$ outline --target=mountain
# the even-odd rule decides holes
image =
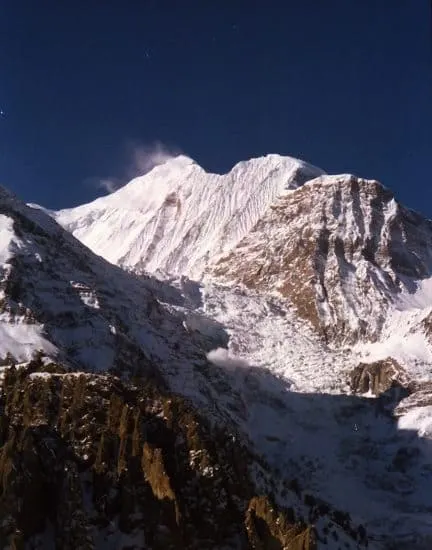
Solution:
[[[154,168],[150,173],[135,179],[117,192],[83,206],[54,213],[56,220],[96,253],[119,265],[152,271],[160,270],[175,274],[199,278],[208,261],[229,250],[249,232],[275,198],[285,191],[296,188],[309,179],[321,174],[321,170],[294,159],[275,155],[239,163],[226,175],[208,174],[190,158],[180,156]]]
[[[4,488],[0,508],[12,518],[0,534],[27,544],[54,542],[58,547],[107,548],[320,548],[429,549],[432,539],[430,516],[432,475],[430,457],[432,371],[430,255],[431,222],[398,204],[388,189],[378,183],[348,175],[326,176],[323,171],[291,158],[271,155],[237,164],[228,175],[208,174],[188,157],[174,158],[108,196],[77,208],[55,212],[25,205],[4,190],[1,195],[0,259],[3,295],[1,323],[4,389],[1,404],[4,415],[0,472]],[[36,490],[42,486],[51,497],[30,528],[20,511],[34,502]],[[54,487],[35,456],[41,454],[56,474]],[[74,527],[66,521],[73,509],[79,514]],[[69,487],[68,499],[60,499],[61,487]],[[50,456],[61,456],[58,471]]]
[[[41,210],[29,207],[0,187],[0,275],[1,281],[0,366],[0,548],[125,549],[152,548],[287,548],[309,550],[327,546],[328,537],[334,537],[349,548],[366,547],[366,528],[352,521],[348,514],[313,494],[294,477],[282,476],[264,457],[256,444],[261,431],[248,432],[252,425],[236,372],[206,355],[224,343],[227,336],[221,324],[196,312],[198,286],[182,279],[180,287],[149,277],[137,277],[97,257]],[[274,392],[284,390],[275,378],[273,392],[266,388],[272,379],[257,371],[248,377],[251,393],[258,383],[264,386],[258,397],[275,400]]]
[[[328,176],[321,170],[289,157],[270,155],[237,164],[227,175],[208,174],[190,159],[181,156],[166,162],[112,194],[80,207],[51,213],[58,222],[94,251],[110,261],[135,272],[169,273],[175,276],[184,275],[196,280],[217,280],[246,286],[267,294],[277,292],[330,345],[356,346],[377,359],[386,359],[386,350],[402,363],[407,355],[422,362],[432,360],[428,331],[431,300],[427,289],[432,267],[431,239],[432,223],[418,214],[400,205],[390,191],[377,182],[348,175]],[[413,324],[417,327],[415,331],[420,354],[413,353]],[[405,346],[397,345],[397,339],[410,343]]]
[[[431,222],[398,204],[390,191],[377,182],[349,175],[327,176],[323,171],[291,158],[272,155],[239,163],[226,175],[208,174],[189,158],[181,157],[169,161],[111,195],[84,206],[51,214],[65,227],[98,254],[157,285],[169,281],[185,298],[177,310],[182,310],[188,334],[214,337],[219,346],[206,355],[212,364],[229,371],[239,396],[236,422],[270,464],[304,483],[322,498],[346,510],[369,529],[369,541],[381,539],[401,548],[427,548],[431,536],[427,519],[429,498],[423,493],[430,476],[428,466],[430,418],[429,406],[432,366]],[[222,395],[231,390],[218,390],[217,403],[221,403]],[[159,284],[145,272],[158,273]]]

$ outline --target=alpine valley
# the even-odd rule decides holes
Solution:
[[[432,222],[401,205],[382,184],[350,175],[329,176],[318,168],[289,157],[272,155],[241,162],[225,175],[208,173],[187,156],[172,158],[113,193],[76,208],[54,211],[25,203],[0,187],[0,547],[23,550],[253,549],[268,550],[429,550],[432,546]]]

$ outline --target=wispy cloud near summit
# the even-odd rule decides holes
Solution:
[[[127,158],[126,167],[123,172],[124,176],[120,178],[107,177],[101,178],[91,178],[91,182],[95,184],[98,188],[103,190],[110,194],[116,191],[125,185],[129,180],[146,174],[152,170],[156,166],[163,164],[169,160],[182,154],[181,149],[166,146],[160,142],[155,142],[151,145],[137,144],[132,144],[127,147]]]
[[[178,149],[169,148],[159,142],[157,142],[150,146],[138,146],[133,149],[133,165],[132,169],[133,173],[132,177],[143,175],[147,173],[157,166],[163,164],[169,160],[182,154],[182,152]]]

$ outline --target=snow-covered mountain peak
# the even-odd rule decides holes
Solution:
[[[202,172],[209,176],[216,176],[225,177],[230,174],[233,179],[242,175],[247,175],[252,176],[256,173],[262,171],[270,171],[274,169],[281,169],[289,171],[296,168],[309,176],[316,176],[325,174],[323,170],[304,161],[293,157],[270,153],[259,157],[253,157],[247,160],[240,161],[234,165],[231,169],[226,172],[212,172],[207,170],[190,157],[182,154],[172,157],[157,165],[149,172],[137,178],[137,180],[151,173],[170,173],[175,171],[179,172],[193,168]],[[182,174],[177,173],[178,177]]]
[[[205,172],[199,165],[187,157],[181,156],[171,159],[155,168],[143,176],[136,178],[115,193],[79,207],[54,213],[56,220],[95,252],[112,262],[137,269],[158,270],[200,278],[208,263],[235,246],[253,227],[277,197],[322,174],[322,170],[290,157],[269,155],[236,164],[230,172],[222,175]]]
[[[319,169],[290,157],[268,155],[237,163],[227,175],[209,174],[186,156],[170,160],[111,195],[84,206],[56,213],[57,220],[94,251],[114,263],[136,270],[158,271],[200,279],[205,275],[217,276],[269,292],[278,292],[290,299],[298,309],[299,315],[311,322],[315,329],[330,339],[339,338],[355,341],[365,337],[375,339],[379,337],[389,307],[395,303],[400,292],[416,288],[419,281],[432,275],[432,252],[428,244],[432,238],[432,224],[417,214],[399,205],[390,190],[374,180],[366,180],[350,174],[326,175]]]
[[[141,179],[150,174],[159,176],[162,174],[168,175],[175,174],[180,177],[183,172],[188,173],[191,169],[203,171],[203,169],[194,159],[182,154],[168,158],[162,162],[158,163],[150,170],[143,174],[139,175],[134,179]]]

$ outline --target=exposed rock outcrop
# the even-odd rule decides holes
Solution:
[[[377,182],[346,175],[338,176],[322,176],[279,198],[243,240],[211,269],[211,273],[225,279],[240,282],[249,287],[267,291],[277,291],[290,300],[296,308],[299,316],[309,321],[313,327],[329,341],[354,342],[361,338],[376,340],[379,336],[392,298],[408,285],[408,290],[412,290],[409,281],[429,277],[432,272],[432,254],[429,244],[432,237],[432,223],[419,215],[400,206],[395,200],[391,192]]]
[[[271,504],[268,498],[264,497],[254,497],[250,502],[247,510],[245,523],[251,545],[254,550],[316,550],[315,537],[313,528],[299,524],[294,524],[287,518],[287,514],[277,510],[275,506]]]
[[[350,386],[353,393],[358,393],[363,394],[369,392],[376,396],[380,395],[397,386],[403,388],[404,386],[408,387],[408,377],[400,365],[392,358],[378,361],[371,363],[361,363],[350,373]]]

